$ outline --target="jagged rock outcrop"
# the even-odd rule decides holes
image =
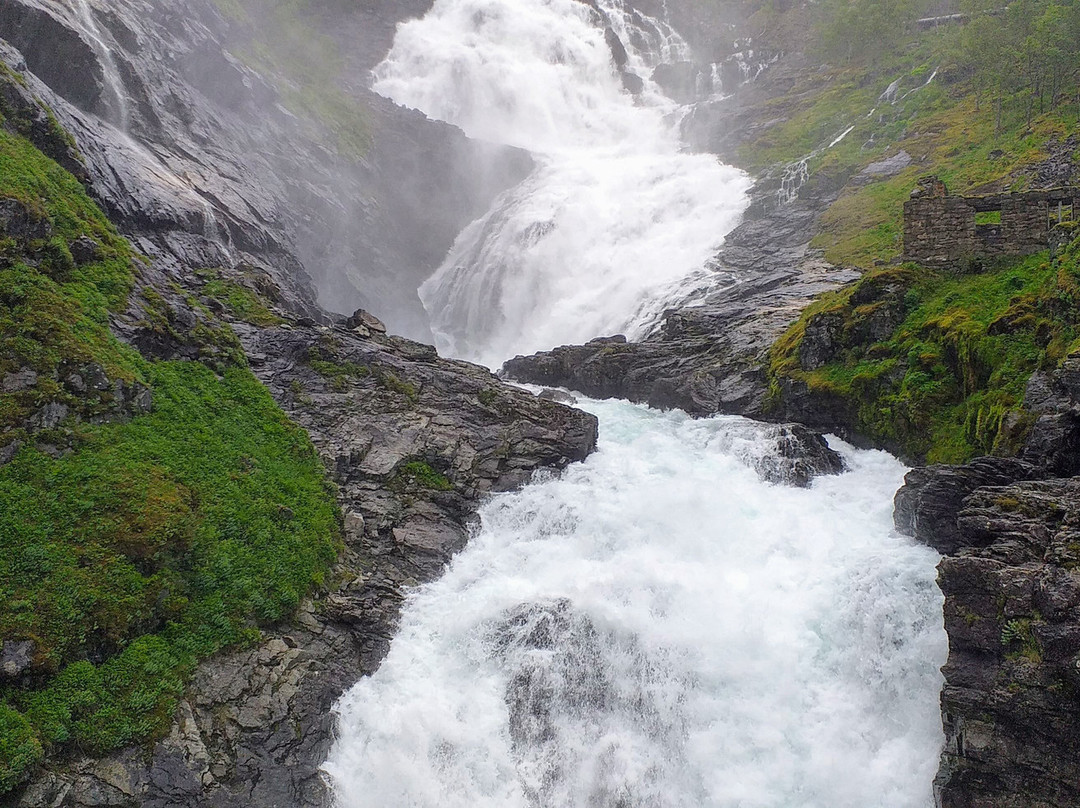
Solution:
[[[941,705],[947,740],[936,786],[942,808],[1069,806],[1080,804],[1080,560],[1080,481],[1075,478],[988,484],[988,462],[965,467],[932,467],[913,472],[898,496],[898,528],[918,525],[921,536],[948,553],[939,564],[938,582],[945,596],[944,617],[950,645]],[[999,469],[1006,478],[1018,469]]]
[[[680,408],[694,415],[737,414],[752,417],[765,417],[769,390],[766,375],[769,349],[812,297],[858,277],[854,271],[830,265],[808,246],[818,209],[816,201],[798,201],[778,212],[766,213],[752,206],[748,219],[730,234],[711,265],[730,282],[707,296],[701,304],[669,311],[659,329],[642,341],[631,343],[620,337],[600,338],[582,346],[565,346],[528,357],[517,357],[504,364],[502,373],[511,378],[542,385],[566,387],[596,397],[619,397],[661,408]]]
[[[943,552],[938,580],[945,597],[944,615],[950,646],[941,701],[946,742],[936,786],[942,808],[1026,808],[1080,805],[1080,476],[1055,477],[1075,472],[1076,359],[1067,359],[1059,370],[1035,374],[1029,384],[1027,402],[1035,419],[1022,459],[982,458],[965,466],[932,466],[911,471],[896,498],[896,527]]]
[[[771,449],[753,459],[753,466],[763,480],[806,488],[816,476],[838,474],[845,470],[845,464],[839,453],[829,447],[823,436],[800,424],[768,425],[762,429],[762,436]]]

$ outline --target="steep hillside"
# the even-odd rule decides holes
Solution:
[[[168,9],[89,8],[93,31],[63,3],[0,3],[0,35],[18,40],[25,53],[0,40],[0,715],[0,803],[7,805],[323,805],[327,797],[318,770],[331,739],[329,704],[384,656],[406,588],[436,575],[467,538],[466,524],[484,491],[520,486],[537,467],[559,467],[589,454],[596,440],[595,418],[503,385],[482,368],[443,360],[428,346],[390,335],[379,319],[361,310],[347,318],[319,308],[292,209],[315,221],[321,207],[297,207],[296,162],[268,170],[267,154],[244,149],[281,124],[279,148],[323,148],[334,123],[313,118],[308,129],[290,129],[300,112],[278,110],[265,129],[244,133],[241,120],[261,108],[268,83],[229,55],[198,19],[222,22],[208,6],[178,20]],[[318,180],[340,158],[371,179],[371,165],[336,151],[298,157]],[[465,142],[460,135],[434,125],[427,144],[436,163]],[[107,60],[93,35],[139,33]],[[184,73],[205,62],[230,68],[207,85]],[[354,185],[326,201],[343,205],[370,202]],[[49,59],[52,47],[62,48],[66,72]],[[115,69],[131,93],[114,94]],[[210,85],[230,93],[226,100],[205,95]],[[154,47],[175,49],[159,62]]]

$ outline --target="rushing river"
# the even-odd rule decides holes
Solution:
[[[928,808],[942,737],[937,700],[946,648],[934,571],[936,554],[892,532],[891,502],[905,469],[889,455],[841,446],[849,471],[799,489],[761,482],[752,466],[769,448],[752,422],[726,417],[698,420],[619,402],[581,402],[600,417],[600,449],[587,461],[483,505],[480,530],[442,578],[411,593],[387,659],[375,675],[358,683],[338,704],[339,736],[327,764],[340,808]],[[746,207],[747,176],[706,156],[681,153],[675,131],[682,111],[647,81],[655,62],[685,59],[685,44],[664,23],[634,14],[607,0],[438,0],[426,17],[400,25],[391,54],[375,71],[376,90],[478,137],[530,150],[536,170],[464,231],[422,293],[442,352],[495,365],[511,355],[616,332],[641,335],[670,303],[714,282],[703,266]],[[626,69],[646,80],[636,98],[624,89],[604,27],[627,45]]]
[[[923,808],[932,804],[930,789],[942,740],[937,700],[946,649],[934,576],[935,553],[891,532],[891,499],[905,469],[887,453],[843,450],[851,470],[801,489],[762,483],[747,461],[761,448],[750,423],[734,417],[698,420],[620,402],[585,402],[601,419],[599,452],[559,476],[491,500],[481,511],[483,528],[442,579],[412,594],[389,655],[378,673],[355,686],[340,702],[340,736],[328,765],[342,808],[707,808]]]

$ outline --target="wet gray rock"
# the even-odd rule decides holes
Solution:
[[[70,411],[67,405],[57,402],[50,402],[45,405],[29,419],[29,424],[32,430],[45,430],[54,428],[60,425],[67,417]]]
[[[864,183],[893,176],[901,172],[912,163],[912,157],[904,150],[900,150],[896,154],[878,161],[868,164],[855,179],[855,183]]]
[[[898,527],[911,529],[911,511],[921,539],[948,552],[939,565],[938,582],[945,596],[944,617],[950,648],[941,703],[946,743],[935,788],[942,808],[970,808],[974,806],[1068,806],[1080,804],[1080,703],[1076,696],[1080,673],[1080,478],[993,483],[992,478],[1027,472],[1021,467],[971,470],[971,465],[959,469],[940,466],[920,470],[913,483],[922,494],[898,493],[898,515],[903,505],[908,515],[897,519]],[[928,521],[917,518],[936,499]]]
[[[346,319],[345,323],[346,327],[355,330],[359,328],[365,329],[369,332],[385,334],[387,329],[384,323],[372,314],[362,309],[358,309]]]
[[[8,393],[24,391],[36,385],[38,379],[38,375],[32,368],[21,368],[20,370],[6,374],[0,382],[0,392]]]
[[[28,640],[9,640],[0,643],[0,679],[16,680],[31,667],[35,646],[33,642]]]
[[[842,473],[846,467],[842,457],[830,447],[822,435],[800,424],[769,425],[763,429],[762,438],[771,445],[769,451],[755,458],[753,465],[761,478],[766,481],[801,487],[808,487],[813,479],[822,475],[832,475]]]
[[[549,388],[545,388],[538,393],[538,397],[542,399],[554,401],[566,404],[572,405],[577,403],[577,398],[570,394],[564,391]]]
[[[1080,473],[1080,358],[1072,357],[1065,359],[1058,368],[1051,371],[1036,371],[1029,379],[1025,393],[1024,408],[1032,415],[1033,421],[1022,451],[1022,456],[1045,467],[1052,474],[1066,476]]]
[[[905,484],[897,492],[894,499],[894,521],[898,530],[917,539],[943,553],[954,553],[963,546],[964,537],[956,523],[957,516],[965,499],[978,489],[987,486],[1001,486],[1020,481],[1042,478],[1044,474],[1037,466],[1014,458],[982,457],[964,466],[934,465],[914,469],[905,476]]]
[[[844,319],[841,314],[833,312],[825,312],[809,320],[806,326],[804,336],[799,345],[798,358],[800,368],[808,371],[822,367],[834,359],[841,348],[844,324]]]
[[[9,443],[0,447],[0,465],[3,465],[11,461],[22,447],[24,445],[22,441],[14,440]]]
[[[704,73],[699,65],[689,61],[681,61],[673,63],[660,63],[653,71],[651,78],[664,92],[668,97],[681,104],[689,104],[698,98],[700,88],[708,77]],[[712,89],[710,80],[706,89]]]
[[[81,236],[69,244],[73,259],[78,265],[82,265],[94,262],[100,260],[101,256],[100,247],[94,240],[86,236]]]

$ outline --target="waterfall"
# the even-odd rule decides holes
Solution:
[[[357,684],[339,703],[339,738],[326,767],[335,785],[338,808],[717,808],[928,808],[942,739],[937,700],[947,650],[934,571],[937,554],[891,531],[891,497],[906,470],[888,454],[841,447],[850,471],[798,489],[763,483],[750,462],[762,448],[752,423],[728,416],[697,421],[621,402],[584,402],[602,421],[599,452],[558,476],[489,501],[481,511],[482,528],[443,578],[412,593],[390,652],[377,674]]]
[[[337,704],[338,738],[325,765],[341,808],[930,808],[942,737],[937,701],[946,649],[933,551],[895,534],[891,524],[892,497],[906,470],[892,456],[840,445],[849,470],[800,490],[763,482],[754,470],[775,449],[752,422],[730,416],[699,420],[621,402],[582,402],[600,421],[600,448],[588,460],[482,505],[478,530],[441,579],[410,592],[389,654],[376,674],[357,683]],[[530,150],[538,167],[463,231],[421,294],[443,352],[496,365],[509,355],[621,331],[632,337],[650,327],[667,303],[733,278],[703,267],[746,206],[747,176],[706,156],[682,154],[674,131],[683,112],[646,79],[658,58],[685,58],[685,45],[667,26],[608,0],[438,0],[426,16],[399,26],[392,50],[374,72],[375,90],[481,138]]]
[[[127,94],[115,59],[110,48],[105,42],[88,0],[71,0],[79,28],[88,39],[99,60],[103,72],[103,76],[109,95],[107,103],[110,113],[110,122],[122,131],[127,131],[129,123],[129,111]]]
[[[500,196],[489,212],[463,230],[437,272],[419,289],[442,352],[496,365],[509,356],[611,333],[643,334],[686,289],[709,281],[705,263],[739,220],[750,182],[746,175],[707,156],[681,153],[677,130],[683,111],[646,79],[637,97],[624,89],[624,75],[648,76],[658,60],[686,58],[686,45],[665,23],[628,10],[616,0],[599,0],[595,7],[577,0],[439,0],[425,17],[400,25],[390,54],[374,71],[374,90],[398,102],[459,126],[470,136],[528,149],[538,166],[525,182]]]

